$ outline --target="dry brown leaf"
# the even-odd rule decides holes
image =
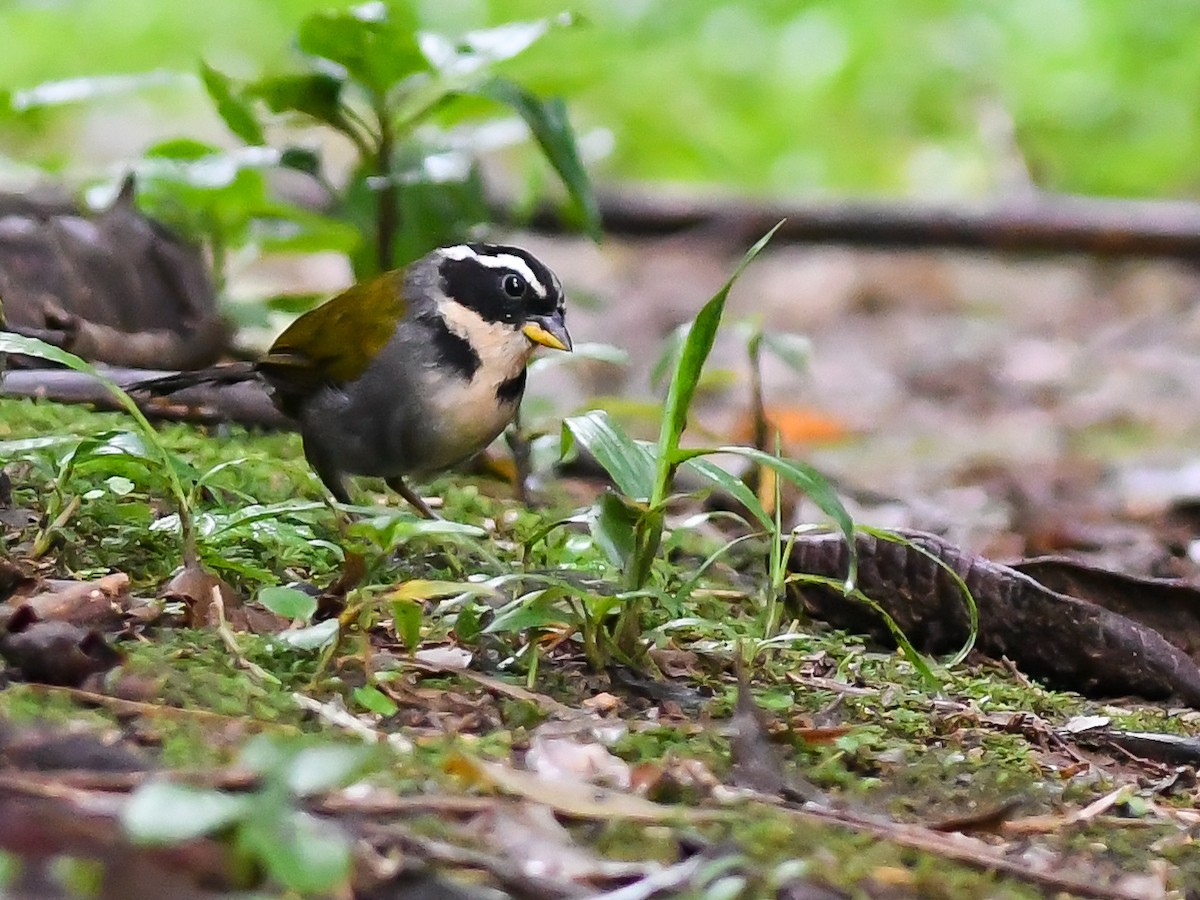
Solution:
[[[490,788],[546,806],[563,815],[584,819],[640,821],[644,822],[707,821],[723,817],[726,813],[716,810],[701,810],[663,806],[633,795],[585,784],[573,785],[547,781],[532,773],[520,771],[501,764],[488,762],[459,753],[446,763],[447,771],[478,787]]]

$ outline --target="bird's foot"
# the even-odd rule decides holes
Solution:
[[[421,496],[411,489],[400,476],[384,479],[387,486],[404,498],[422,517],[431,520],[441,520],[440,516],[431,509]]]

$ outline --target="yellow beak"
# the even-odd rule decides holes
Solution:
[[[534,343],[553,349],[567,351],[572,350],[572,341],[566,328],[561,314],[557,313],[550,316],[540,316],[532,317],[523,325],[522,330],[525,336]]]

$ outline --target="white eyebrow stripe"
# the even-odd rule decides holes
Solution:
[[[485,267],[498,268],[508,268],[522,275],[537,295],[542,298],[547,297],[547,289],[536,276],[525,260],[520,257],[510,254],[480,255],[466,245],[457,245],[444,248],[442,252],[445,257],[457,260],[472,258]]]

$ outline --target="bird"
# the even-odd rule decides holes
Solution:
[[[486,243],[465,243],[437,248],[409,265],[355,285],[295,319],[257,361],[224,364],[137,382],[130,389],[161,397],[203,383],[228,384],[259,379],[266,384],[279,411],[297,423],[306,460],[335,500],[349,505],[346,476],[377,476],[425,518],[438,517],[404,479],[427,477],[465,461],[487,447],[514,419],[526,386],[527,366],[538,346],[571,352],[572,340],[565,323],[565,294],[559,278],[531,253],[514,246]]]

